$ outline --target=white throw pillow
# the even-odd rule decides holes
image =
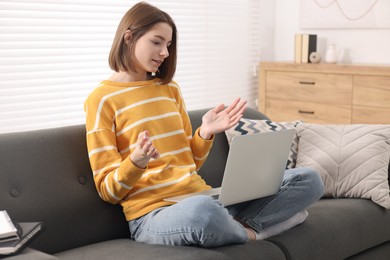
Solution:
[[[325,189],[324,196],[337,198],[342,197],[350,197],[370,199],[384,208],[390,209],[390,201],[388,177],[388,170],[390,154],[390,125],[323,125],[303,123],[297,126],[297,133],[299,137],[299,142],[297,160],[297,167],[306,167],[311,168],[319,172],[324,183]]]
[[[295,128],[302,121],[284,122],[273,122],[269,120],[257,120],[242,118],[238,124],[234,127],[224,132],[226,133],[227,139],[230,144],[232,138],[236,136],[256,133],[276,131]],[[286,169],[290,169],[295,167],[296,160],[297,156],[298,140],[297,134],[295,134],[293,140],[288,159],[286,166]]]

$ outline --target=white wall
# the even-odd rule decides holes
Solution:
[[[261,60],[266,61],[293,61],[294,39],[294,33],[312,33],[318,35],[318,41],[317,50],[325,55],[326,48],[327,44],[332,43],[336,44],[341,53],[339,58],[342,63],[351,63],[390,64],[390,29],[325,29],[305,30],[299,29],[299,10],[300,0],[277,0],[273,1],[267,0],[262,0],[264,6],[268,6],[268,9],[274,2],[274,27],[273,38],[271,44],[262,44],[267,46],[267,55],[262,53]],[[264,10],[259,12],[261,16],[265,12]],[[269,42],[269,39],[263,38],[262,40]],[[268,54],[273,52],[273,56]]]
[[[274,55],[275,23],[275,4],[274,0],[260,0],[259,11],[260,11],[259,15],[260,19],[259,18],[260,25],[259,29],[260,39],[260,51],[259,55],[261,60],[265,60],[270,61],[274,59]]]

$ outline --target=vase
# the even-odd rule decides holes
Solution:
[[[330,44],[327,49],[326,52],[325,58],[325,62],[330,63],[335,63],[337,62],[337,58],[338,54],[337,55],[336,45],[334,44]]]

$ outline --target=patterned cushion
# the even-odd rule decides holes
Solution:
[[[284,122],[273,122],[269,120],[255,120],[242,118],[238,124],[234,127],[224,132],[226,133],[227,139],[230,145],[231,140],[234,136],[265,132],[277,131],[279,130],[295,128],[302,121]],[[290,169],[295,167],[297,155],[298,141],[297,133],[295,134],[293,140],[288,159],[286,166],[286,169]]]
[[[370,199],[383,207],[390,209],[390,200],[388,178],[388,169],[390,154],[390,125],[331,125],[301,124],[297,127],[297,131],[299,138],[299,144],[297,160],[297,167],[308,167],[316,170],[320,175],[323,180],[325,188],[325,192],[324,196],[331,197],[350,197]]]

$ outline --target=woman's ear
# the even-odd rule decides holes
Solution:
[[[126,44],[127,45],[128,45],[132,36],[131,32],[130,30],[126,30],[124,36],[124,41]]]

